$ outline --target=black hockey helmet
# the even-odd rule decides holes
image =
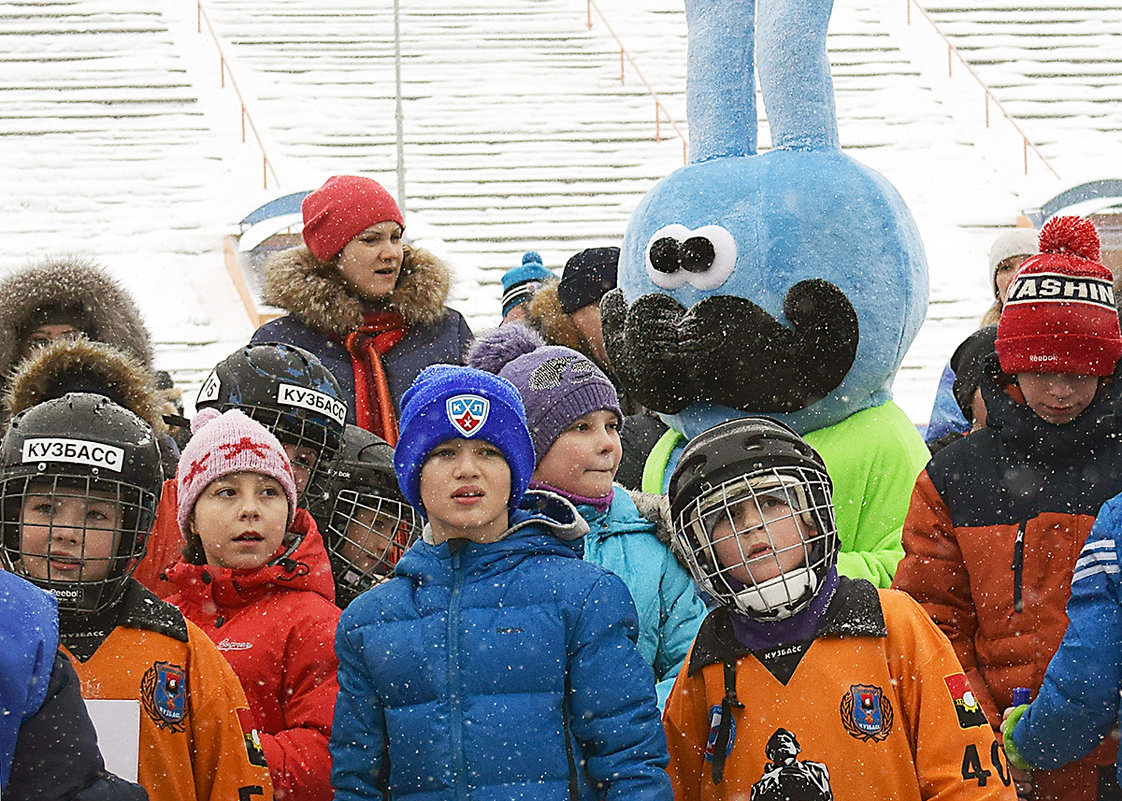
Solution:
[[[669,497],[674,535],[695,579],[714,599],[743,613],[761,619],[783,619],[806,607],[836,561],[839,544],[832,502],[832,485],[820,455],[790,428],[768,417],[746,417],[723,422],[694,438],[685,448],[669,483]],[[780,520],[790,520],[798,532],[798,542],[786,548],[771,538]],[[768,545],[759,556],[744,550],[743,539],[752,529],[766,533]],[[784,551],[802,556],[797,567],[785,565]],[[750,524],[743,523],[742,503],[751,505]],[[757,582],[751,572],[778,574]],[[718,548],[728,555],[730,548],[735,557],[718,559]]]
[[[383,439],[357,426],[347,425],[344,434],[342,448],[322,472],[309,508],[324,538],[331,561],[336,585],[336,601],[343,607],[382,578],[389,576],[401,555],[414,541],[421,528],[416,512],[405,500],[399,489],[393,465],[393,448]]]
[[[0,512],[3,528],[2,558],[4,566],[54,594],[62,610],[96,611],[110,606],[120,597],[146,546],[154,521],[163,481],[159,448],[151,427],[132,412],[95,393],[70,393],[28,408],[13,418],[0,446]]]
[[[342,439],[348,408],[337,380],[315,355],[303,349],[283,343],[249,344],[234,352],[216,366],[201,386],[195,403],[196,409],[213,408],[223,412],[235,407],[270,430],[281,442],[310,450],[316,455],[306,463],[294,460],[294,468],[305,468],[310,475],[303,491],[314,484],[321,466],[338,451]]]

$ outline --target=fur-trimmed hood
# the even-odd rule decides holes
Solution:
[[[264,270],[264,300],[287,311],[310,327],[342,341],[349,332],[362,325],[367,307],[363,301],[349,292],[342,282],[336,264],[319,261],[306,246],[301,245],[272,255],[266,263]],[[431,252],[404,245],[405,255],[397,286],[384,307],[399,312],[410,325],[427,326],[438,322],[448,313],[445,305],[451,288],[452,276],[447,266]]]
[[[133,356],[112,346],[83,337],[57,339],[21,363],[10,380],[4,402],[9,419],[27,408],[72,391],[84,391],[102,394],[131,411],[150,425],[157,434],[164,434],[167,429],[162,417],[160,395],[151,372]]]
[[[0,376],[9,376],[15,364],[20,343],[19,338],[38,310],[49,306],[79,307],[90,328],[83,332],[92,340],[110,343],[129,354],[148,369],[153,361],[151,338],[139,310],[129,292],[91,259],[77,256],[63,256],[49,259],[12,273],[0,280]]]

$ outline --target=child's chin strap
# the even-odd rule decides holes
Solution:
[[[732,727],[732,708],[745,709],[744,705],[738,701],[735,688],[736,672],[735,660],[726,660],[723,665],[724,675],[725,694],[721,703],[721,716],[713,748],[712,769],[712,777],[715,785],[719,785],[723,778],[723,773]]]

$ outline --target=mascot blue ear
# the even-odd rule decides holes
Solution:
[[[618,287],[600,303],[607,352],[626,391],[688,437],[737,414],[770,414],[803,433],[839,423],[859,411],[888,402],[893,377],[924,318],[927,302],[927,267],[918,231],[902,198],[886,179],[841,152],[826,42],[832,0],[761,0],[757,13],[756,0],[686,0],[689,41],[687,93],[691,162],[660,181],[639,203],[625,233],[619,262]],[[773,141],[767,152],[757,153],[756,70]]]
[[[808,0],[804,2],[764,2],[759,10],[759,51],[754,54],[756,0],[686,0],[686,14],[690,32],[687,81],[687,112],[690,136],[690,161],[695,164],[719,157],[756,155],[757,151],[757,117],[754,60],[759,64],[761,90],[772,136],[772,149],[840,149],[833,90],[825,42],[833,0]]]

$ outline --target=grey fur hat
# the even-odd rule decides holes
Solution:
[[[109,343],[133,357],[147,369],[151,368],[153,357],[151,338],[138,308],[127,290],[92,260],[77,256],[63,256],[48,259],[7,275],[0,282],[0,376],[8,377],[15,365],[22,339],[34,321],[48,309],[69,309],[89,339]]]

